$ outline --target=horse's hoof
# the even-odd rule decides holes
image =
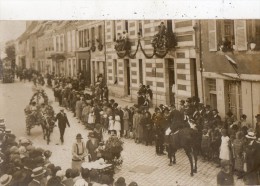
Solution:
[[[195,169],[194,168],[193,173],[197,173],[197,169]]]
[[[194,174],[193,173],[189,173],[191,174],[189,175],[193,177]]]

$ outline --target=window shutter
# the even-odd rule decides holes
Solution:
[[[246,27],[246,20],[236,20],[234,21],[235,33],[235,42],[236,46],[239,51],[247,50],[247,44]]]
[[[217,40],[216,25],[216,20],[208,20],[208,28],[209,36],[208,34],[209,47],[209,51],[217,51]]]

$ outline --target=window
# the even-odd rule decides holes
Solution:
[[[116,21],[114,19],[113,24],[113,41],[116,41]]]
[[[142,35],[143,37],[143,32],[142,21],[138,21],[138,31],[141,37]]]
[[[172,28],[172,20],[167,20],[167,30],[168,32],[172,32],[173,31]]]
[[[82,31],[79,31],[79,47],[82,47]]]
[[[69,53],[71,50],[71,32],[67,32],[67,39],[68,47],[67,45],[68,49]]]
[[[231,112],[239,118],[243,111],[242,108],[242,101],[241,86],[241,82],[233,81],[228,81],[228,107]]]
[[[125,29],[128,34],[128,21],[125,21]]]
[[[215,92],[216,90],[216,79],[207,79],[207,81],[209,92]]]
[[[57,35],[56,37],[56,51],[59,51],[59,43],[60,39]]]
[[[64,47],[63,49],[64,45],[64,35],[61,35],[60,38],[60,51],[64,51]]]
[[[75,51],[75,35],[76,33],[74,29],[71,33],[72,35],[72,40],[71,38],[72,42],[72,51]]]
[[[85,28],[84,33],[83,41],[84,43],[84,47],[87,47],[87,30]]]
[[[226,42],[228,46],[229,45],[231,46],[235,44],[234,35],[234,20],[217,20],[217,34],[218,44],[220,45],[224,43],[222,42]]]
[[[89,36],[90,38],[89,33],[89,29],[87,29],[86,32],[86,39],[87,47],[89,47],[89,38],[90,40]]]
[[[35,47],[32,47],[32,58],[35,58]]]
[[[143,83],[143,64],[142,59],[139,59],[139,83]]]
[[[95,28],[93,26],[91,29],[91,34],[92,46],[95,42]]]
[[[115,58],[113,61],[113,70],[114,80],[114,84],[117,84],[118,83],[118,79],[117,68],[117,61]]]
[[[247,38],[249,45],[252,42],[254,42],[256,45],[254,50],[260,50],[260,20],[247,20]]]
[[[100,43],[102,43],[102,26],[100,26],[102,25],[98,26],[98,38]]]

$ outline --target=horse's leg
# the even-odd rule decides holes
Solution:
[[[186,148],[184,149],[186,154],[188,157],[190,164],[191,167],[191,171],[190,175],[193,176],[193,159],[191,153],[191,149]]]
[[[197,161],[198,151],[196,148],[194,151],[193,149],[193,154],[194,158],[195,166],[193,170],[194,173],[197,173]]]
[[[176,156],[176,151],[174,151],[173,154],[173,164],[176,164],[176,157],[175,154]]]

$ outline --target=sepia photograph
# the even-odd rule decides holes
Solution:
[[[254,185],[260,185],[260,19],[246,18],[217,18],[213,19],[187,18],[123,19],[119,16],[115,19],[67,19],[4,19],[0,17],[0,185],[7,186],[179,186],[195,185],[197,186]]]

